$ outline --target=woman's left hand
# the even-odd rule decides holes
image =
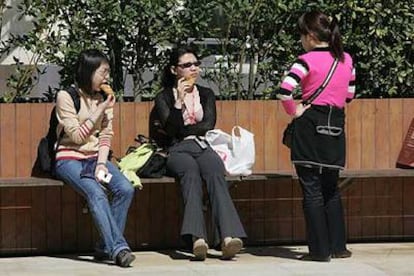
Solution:
[[[98,175],[100,171],[103,171],[105,176],[106,175],[108,174],[108,169],[106,165],[104,164],[97,164],[96,166],[95,173],[95,177],[99,183],[100,181],[101,183],[101,180],[99,176]]]
[[[307,109],[311,107],[310,103],[309,105],[303,105],[303,103],[299,103],[301,104],[296,105],[296,111],[294,117],[297,118],[303,115],[303,114]]]

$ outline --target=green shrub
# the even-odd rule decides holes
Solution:
[[[192,0],[184,1],[178,0],[160,1],[146,0],[124,1],[100,0],[72,0],[50,1],[34,0],[24,2],[19,6],[20,12],[33,18],[33,30],[25,34],[13,36],[0,44],[0,55],[6,54],[14,47],[19,46],[36,54],[37,60],[62,66],[61,77],[63,87],[72,81],[74,59],[83,48],[96,47],[107,53],[111,60],[113,84],[119,95],[123,95],[126,73],[132,74],[135,98],[148,94],[152,95],[160,89],[159,74],[165,61],[165,50],[171,45],[192,41],[199,45],[202,56],[218,55],[213,68],[205,70],[204,78],[215,83],[221,95],[240,99],[253,98],[259,94],[265,98],[276,89],[285,71],[302,51],[296,27],[297,18],[306,10],[319,9],[339,19],[346,50],[353,56],[357,72],[357,92],[359,97],[413,97],[413,69],[414,13],[411,0],[393,1],[370,0],[314,1],[295,0],[287,1],[263,0]],[[17,96],[28,92],[16,91],[21,87],[27,90],[35,83],[26,77],[26,85],[19,82],[22,73],[17,71],[8,83],[20,84],[15,87]],[[209,47],[201,42],[205,38],[216,38],[216,47]],[[146,81],[143,75],[147,72],[154,72],[154,80]],[[246,70],[245,74],[240,73],[243,66]]]

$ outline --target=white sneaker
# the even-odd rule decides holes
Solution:
[[[193,242],[193,253],[195,257],[194,260],[200,261],[204,261],[206,258],[207,254],[208,246],[204,239],[200,238]]]
[[[230,260],[238,253],[239,253],[243,246],[243,243],[241,239],[239,238],[226,238],[222,243],[222,259],[225,260]]]

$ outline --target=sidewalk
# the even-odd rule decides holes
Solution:
[[[307,262],[296,259],[307,250],[305,246],[254,247],[248,247],[234,261],[220,261],[220,252],[209,250],[209,258],[204,262],[190,261],[188,253],[173,250],[160,252],[150,251],[135,252],[136,258],[131,268],[120,268],[111,264],[96,263],[90,255],[63,255],[48,257],[43,256],[27,257],[0,258],[0,276],[17,275],[83,275],[162,275],[235,275],[239,276],[250,275],[257,275],[261,276],[270,275],[361,275],[365,276],[376,275],[414,275],[414,243],[371,243],[367,244],[349,244],[349,248],[353,253],[352,258],[344,259],[334,259],[329,263]]]

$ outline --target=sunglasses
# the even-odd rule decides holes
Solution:
[[[189,68],[194,65],[194,66],[199,67],[201,65],[201,61],[198,61],[194,62],[189,62],[181,64],[177,64],[178,67],[183,68]]]

